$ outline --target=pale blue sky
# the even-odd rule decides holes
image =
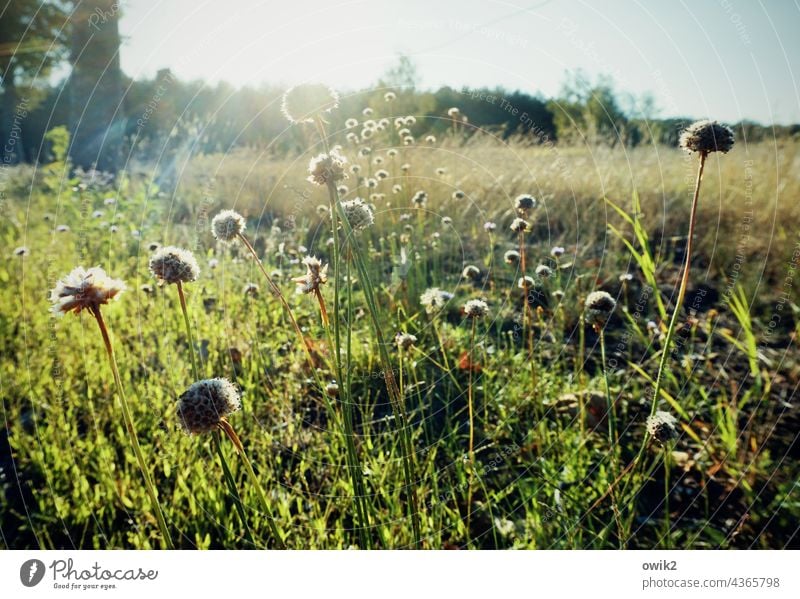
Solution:
[[[518,2],[495,0],[355,0],[341,3],[333,0],[123,0],[122,34],[127,37],[122,50],[122,67],[131,77],[150,76],[159,68],[170,67],[180,78],[216,81],[223,79],[237,85],[270,82],[289,84],[316,79],[346,90],[370,85],[402,52],[414,57],[424,86],[496,86],[554,95],[564,80],[565,70],[580,68],[590,75],[611,74],[619,89],[637,94],[653,92],[662,116],[706,116],[732,122],[746,117],[764,122],[800,122],[800,6],[796,0],[711,0],[693,1],[635,0],[562,0]]]

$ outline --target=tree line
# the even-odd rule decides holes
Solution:
[[[183,150],[199,154],[225,152],[238,148],[256,148],[268,152],[283,153],[301,148],[300,130],[288,130],[280,112],[280,99],[285,89],[272,85],[234,87],[226,83],[209,85],[201,81],[181,81],[167,68],[150,79],[132,80],[123,73],[119,64],[119,0],[52,1],[16,0],[8,4],[0,22],[0,126],[4,163],[47,161],[53,152],[53,140],[63,137],[46,134],[55,129],[68,131],[68,152],[74,165],[113,171],[132,159],[151,160]],[[642,144],[676,145],[679,131],[692,118],[658,118],[651,97],[633,101],[616,91],[611,81],[601,78],[593,82],[577,73],[568,79],[555,99],[524,91],[489,88],[419,90],[415,67],[408,57],[400,57],[396,66],[386,72],[372,88],[342,93],[341,108],[331,116],[333,128],[344,128],[346,119],[371,106],[378,116],[416,115],[416,134],[451,134],[454,120],[446,116],[449,108],[459,107],[458,135],[466,140],[477,131],[486,131],[504,140],[514,138],[524,143],[544,143],[636,146]],[[736,123],[737,132],[752,142],[800,133],[800,125],[766,127],[754,122]],[[66,65],[69,74],[54,82],[54,71]],[[388,106],[384,93],[390,90],[398,97]]]

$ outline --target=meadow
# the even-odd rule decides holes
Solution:
[[[522,548],[797,548],[797,480],[798,305],[800,145],[791,139],[751,144],[740,138],[729,153],[711,152],[704,167],[686,301],[677,303],[698,156],[665,146],[615,147],[562,146],[471,131],[454,111],[448,133],[433,138],[424,119],[395,114],[389,101],[348,116],[359,124],[326,132],[324,116],[286,126],[304,139],[305,151],[286,156],[242,149],[165,164],[134,164],[113,178],[90,172],[74,174],[62,158],[38,168],[16,167],[4,181],[0,384],[4,422],[0,435],[1,532],[5,548]],[[91,313],[53,317],[48,294],[58,280],[78,266],[102,268],[128,288],[102,307],[143,461],[161,506],[148,492],[109,359]],[[196,380],[227,377],[241,394],[241,404],[217,430],[187,435],[177,403]],[[177,285],[161,284],[151,271],[151,256],[166,245],[192,251],[200,272]],[[212,231],[212,219],[229,208],[246,218],[243,235],[224,243]],[[614,299],[600,319],[586,300],[600,290]],[[322,152],[330,160],[315,171],[309,161]],[[657,411],[668,434],[647,424]],[[676,302],[678,314],[670,345],[666,338]],[[308,255],[328,265],[321,280]],[[666,369],[653,392],[666,345]]]

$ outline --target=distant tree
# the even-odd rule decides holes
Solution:
[[[593,85],[580,71],[573,73],[569,73],[558,98],[549,103],[559,140],[566,143],[579,142],[594,145],[601,144],[613,146],[619,143],[625,143],[628,130],[628,118],[619,103],[611,79],[601,76]]]
[[[41,2],[37,0],[11,0],[0,9],[0,83],[2,91],[0,129],[2,135],[3,161],[7,164],[16,163],[27,158],[25,148],[27,141],[22,133],[24,129],[23,121],[48,93],[48,78],[52,68],[62,62],[66,55],[64,28],[66,19],[65,6],[59,2]]]
[[[120,0],[78,0],[71,17],[71,54],[72,72],[68,83],[70,99],[70,130],[71,136],[70,157],[74,165],[89,168],[96,163],[98,169],[115,172],[119,166],[125,123],[122,99],[122,76],[120,68],[119,52],[120,40],[118,22],[120,14]]]
[[[419,77],[417,68],[411,58],[401,53],[398,58],[397,64],[389,68],[381,78],[379,85],[404,90],[413,91],[419,83]]]

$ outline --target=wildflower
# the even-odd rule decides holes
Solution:
[[[389,177],[389,172],[384,169],[381,169],[375,172],[375,174],[376,178],[380,180],[385,179]]]
[[[551,255],[556,258],[562,256],[565,252],[565,248],[564,248],[560,246],[554,246],[551,250]]]
[[[193,255],[190,251],[171,246],[167,246],[159,249],[153,255],[150,260],[149,266],[151,273],[164,283],[193,282],[199,277],[200,270],[197,262]]]
[[[109,230],[110,230],[111,233],[115,233],[118,232],[119,229],[118,226],[114,225],[112,225]]]
[[[465,198],[465,194],[462,190],[457,190],[452,193],[452,198],[456,200],[460,200]]]
[[[102,210],[95,210],[92,214],[93,218],[98,219],[103,217],[104,213]]]
[[[404,173],[408,173],[410,171],[411,167],[411,165],[407,163],[403,163],[405,164],[401,165],[401,169]]]
[[[307,270],[306,274],[292,279],[293,282],[297,283],[297,293],[306,293],[319,292],[319,286],[326,283],[328,279],[327,271],[328,269],[328,264],[323,265],[319,259],[313,256],[306,256],[301,263],[306,266]]]
[[[412,203],[418,207],[424,207],[427,202],[428,196],[426,192],[421,190],[416,192],[412,198]]]
[[[257,297],[259,293],[259,287],[256,283],[249,282],[242,288],[242,294],[247,297]]]
[[[107,304],[109,300],[116,298],[126,287],[123,281],[110,278],[101,267],[86,268],[76,267],[66,276],[57,282],[56,286],[51,291],[50,300],[53,304],[51,311],[56,317],[71,312],[78,313],[85,309],[92,311],[96,310],[100,305]]]
[[[396,99],[396,95],[393,91],[389,91],[384,94],[384,100],[387,102],[391,102],[395,100]]]
[[[57,225],[56,231],[61,233],[68,232],[70,231],[70,227],[66,225],[59,225],[58,227]]]
[[[434,144],[436,141],[436,137],[433,135],[427,135],[425,138],[425,142],[430,144]]]
[[[283,274],[281,270],[275,269],[270,272],[270,278],[271,278],[275,280],[279,280],[282,278]]]
[[[477,279],[480,275],[480,269],[473,265],[466,265],[462,271],[462,277],[467,278],[473,280]]]
[[[331,382],[326,385],[325,390],[328,395],[332,397],[337,397],[339,393],[339,385],[335,382]]]
[[[425,307],[427,314],[433,314],[441,310],[445,306],[447,302],[453,298],[453,294],[434,287],[426,290],[420,297],[420,303]]]
[[[679,146],[686,151],[691,152],[708,153],[718,151],[726,154],[734,145],[734,133],[732,129],[715,121],[705,120],[701,120],[692,124],[683,131],[679,138]]]
[[[245,230],[246,224],[244,217],[234,210],[223,210],[212,219],[211,227],[213,235],[217,240],[224,242],[230,242],[236,239]]]
[[[478,299],[474,299],[466,302],[463,308],[464,314],[469,318],[477,318],[486,316],[489,311],[488,305],[485,301]]]
[[[373,111],[372,108],[368,107],[367,107],[363,109],[362,114],[367,117],[369,117],[373,115]]]
[[[448,227],[446,226],[450,226],[454,223],[452,218],[448,216],[444,216],[441,220],[443,226]]]
[[[387,156],[389,156],[391,158],[397,157],[398,151],[394,148],[387,150]]]
[[[329,154],[322,153],[318,155],[310,160],[308,169],[309,175],[307,179],[310,182],[320,186],[346,178],[344,167],[347,159],[332,148]]]
[[[592,325],[601,326],[605,323],[613,312],[616,306],[616,302],[611,295],[603,291],[593,291],[587,297],[585,303],[587,317],[587,321]]]
[[[490,221],[485,223],[484,223],[483,227],[486,232],[493,232],[495,231],[497,227],[496,223]]]
[[[402,186],[399,184],[395,184],[392,188],[392,192],[395,194],[402,192]]]
[[[358,126],[358,121],[354,118],[348,118],[345,122],[345,127],[348,129],[352,129]]]
[[[148,244],[148,249],[150,252],[154,252],[158,250],[161,247],[159,243],[155,242],[152,242]]]
[[[14,256],[25,258],[29,256],[30,255],[30,251],[28,247],[24,246],[20,246],[16,248],[15,248],[13,252]]]
[[[520,253],[515,250],[510,250],[504,253],[504,259],[505,263],[510,264],[517,264],[520,260]]]
[[[547,279],[552,276],[553,273],[551,268],[546,265],[541,265],[537,266],[535,270],[535,274],[542,279]]]
[[[533,209],[537,206],[537,200],[532,196],[528,194],[521,194],[516,197],[515,202],[515,209],[521,213],[526,213]]]
[[[116,204],[116,199],[113,197],[108,197],[103,200],[104,205],[109,206]]]
[[[333,89],[321,84],[302,84],[287,90],[282,99],[281,111],[290,123],[296,124],[304,122],[313,123],[315,118],[330,112],[338,106],[339,96]]]
[[[556,290],[552,292],[552,296],[557,300],[559,301],[563,299],[565,294],[562,290]]]
[[[154,290],[153,286],[149,284],[141,284],[139,290],[148,295],[153,294]]]
[[[451,107],[447,112],[448,116],[453,117],[455,117],[460,114],[460,112],[459,108],[455,107]]]
[[[349,223],[353,230],[362,230],[374,224],[374,217],[372,209],[360,198],[354,198],[356,199],[340,202],[340,204]]]
[[[526,232],[530,231],[530,223],[522,218],[517,217],[511,222],[510,228],[513,232],[520,233]]]
[[[442,176],[446,173],[446,169],[442,167],[440,167],[436,169],[436,173],[438,176]]]
[[[527,275],[522,277],[518,280],[518,288],[525,290],[535,287],[535,281],[532,276]]]
[[[628,282],[633,280],[633,275],[629,273],[624,273],[620,275],[619,276],[619,281],[625,283],[623,282]]]
[[[357,134],[353,132],[349,132],[346,136],[346,140],[350,143],[352,144],[356,144],[360,141],[358,136]]]
[[[413,346],[417,341],[417,337],[413,334],[398,332],[395,337],[395,343],[399,349],[406,350]]]
[[[376,188],[378,186],[378,182],[377,179],[371,177],[366,179],[365,183],[367,188],[372,189]]]
[[[407,115],[404,120],[404,124],[407,126],[411,126],[415,124],[416,122],[416,118],[412,115]]]
[[[646,424],[647,432],[660,443],[665,443],[678,437],[677,422],[676,418],[672,414],[658,410],[654,415],[648,417]]]
[[[220,427],[223,420],[232,413],[238,411],[241,407],[240,395],[234,385],[228,380],[224,378],[215,378],[198,381],[191,385],[179,398],[177,413],[181,426],[186,432],[196,434],[211,432]]]
[[[408,135],[403,138],[403,142],[405,146],[411,145],[415,142],[413,136]]]

